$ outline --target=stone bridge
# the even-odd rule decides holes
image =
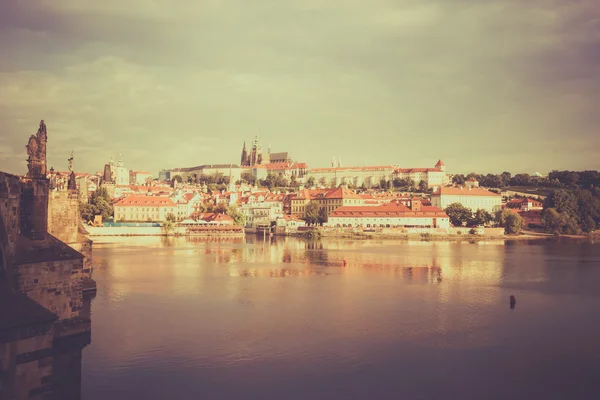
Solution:
[[[89,310],[83,295],[83,285],[91,279],[91,242],[77,234],[79,224],[78,215],[78,199],[73,187],[63,194],[51,193],[46,173],[46,126],[42,120],[37,134],[30,137],[28,147],[28,173],[22,177],[0,172],[0,399],[27,398],[66,398],[65,390],[71,391],[72,387],[68,383],[70,376],[58,367],[68,352],[75,348],[75,357],[81,359],[81,350],[91,339],[91,324]],[[68,244],[61,240],[61,235],[73,242]],[[71,211],[68,216],[63,212],[66,205]],[[78,344],[74,347],[68,344],[71,339]]]

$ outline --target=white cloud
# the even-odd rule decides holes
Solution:
[[[60,164],[74,148],[82,169],[99,170],[110,155],[122,153],[128,166],[155,171],[159,168],[207,162],[237,162],[242,140],[258,133],[277,150],[286,150],[313,166],[324,165],[334,153],[348,163],[395,163],[408,166],[426,166],[441,158],[458,171],[467,151],[470,163],[481,164],[481,172],[527,167],[514,147],[537,150],[528,156],[540,169],[591,164],[572,153],[559,160],[546,157],[566,138],[579,144],[593,141],[600,118],[594,110],[600,96],[598,9],[594,1],[562,2],[558,0],[446,1],[341,0],[337,1],[191,1],[142,0],[120,1],[34,0],[10,3],[0,21],[0,46],[9,56],[0,60],[0,117],[10,135],[5,145],[19,149],[42,117],[47,121],[51,136],[50,158]],[[503,151],[497,158],[486,155],[492,151]],[[492,141],[512,144],[489,147]]]

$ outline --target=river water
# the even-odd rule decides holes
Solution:
[[[92,342],[83,350],[82,399],[538,399],[599,399],[600,391],[600,245],[582,241],[502,242],[476,243],[327,240],[308,242],[291,238],[247,239],[119,238],[94,243],[94,275],[99,289],[92,303]],[[510,307],[509,296],[517,298],[515,308]]]

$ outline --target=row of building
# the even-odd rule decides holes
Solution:
[[[473,210],[482,209],[492,213],[502,208],[502,198],[499,194],[475,187],[468,188],[442,187],[428,196],[422,195],[382,192],[358,193],[345,187],[329,189],[303,189],[293,193],[270,192],[268,189],[231,184],[228,189],[219,192],[205,193],[195,185],[185,185],[170,194],[150,190],[146,193],[131,194],[115,202],[114,207],[114,217],[116,221],[164,221],[170,213],[178,221],[184,221],[210,207],[216,207],[220,204],[230,207],[234,207],[245,216],[245,226],[251,228],[269,225],[282,218],[291,221],[295,224],[309,218],[309,212],[316,212],[325,217],[325,226],[396,227],[415,227],[446,228],[450,226],[448,217],[443,210],[450,204],[459,203]]]
[[[264,179],[269,175],[278,175],[290,179],[295,178],[297,182],[306,186],[310,182],[314,183],[309,186],[332,187],[343,185],[369,188],[378,186],[383,182],[390,183],[397,179],[406,181],[411,180],[416,186],[422,182],[429,188],[436,188],[450,184],[451,177],[447,174],[445,165],[440,159],[432,168],[402,168],[394,165],[372,166],[342,166],[341,160],[333,159],[330,167],[309,169],[306,163],[293,161],[288,152],[271,153],[270,148],[264,153],[256,136],[250,149],[243,145],[239,164],[210,164],[191,167],[169,169],[159,171],[159,180],[168,181],[179,175],[186,182],[191,182],[202,176],[221,175],[229,178],[235,182],[240,181],[244,173],[248,173],[256,179]]]

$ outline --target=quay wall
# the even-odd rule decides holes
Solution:
[[[131,227],[129,226],[113,227],[106,226],[102,227],[94,227],[90,226],[85,228],[88,232],[90,237],[107,236],[177,236],[177,235],[184,236],[240,236],[244,233],[220,232],[210,231],[199,233],[187,234],[187,227],[176,227],[167,235],[163,231],[161,227]]]
[[[82,259],[69,259],[71,260],[41,261],[33,263],[25,263],[18,266],[18,286],[20,291],[58,316],[61,320],[77,317],[82,309],[82,289],[79,275],[82,265]]]

